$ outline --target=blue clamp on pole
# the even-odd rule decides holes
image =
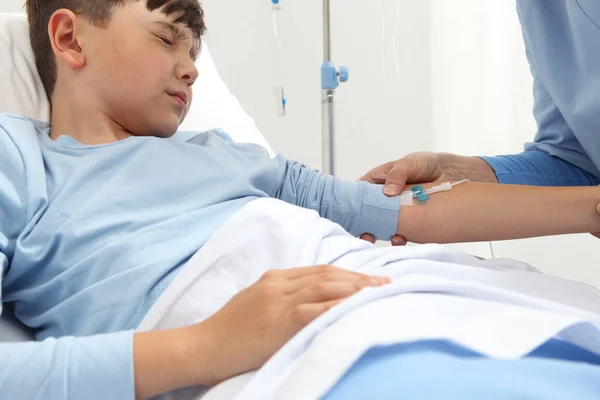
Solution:
[[[342,83],[349,81],[349,70],[347,67],[341,66],[338,71],[333,62],[325,62],[322,66],[321,73],[321,77],[322,89],[336,89],[339,85],[340,81]]]

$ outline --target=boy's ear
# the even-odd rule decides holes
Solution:
[[[85,56],[80,45],[78,35],[78,18],[74,13],[66,9],[59,9],[54,13],[50,19],[48,27],[48,33],[55,56],[72,69],[78,69],[84,67],[86,62]]]

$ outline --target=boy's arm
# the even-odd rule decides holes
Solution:
[[[393,233],[404,237],[409,241],[419,243],[449,243],[513,239],[562,234],[600,232],[600,215],[596,210],[600,200],[600,187],[535,187],[478,183],[467,183],[456,186],[450,191],[433,194],[427,202],[420,204],[415,199],[415,205],[400,207],[399,197],[387,198],[382,192],[382,186],[359,182],[344,182],[330,176],[326,176],[299,163],[278,157],[281,179],[274,196],[296,205],[317,210],[321,215],[338,223],[356,236],[369,232],[379,239],[388,239]]]
[[[125,332],[86,338],[75,338],[69,337],[57,339],[51,338],[39,343],[0,343],[0,399],[30,399],[37,398],[60,399],[72,398],[99,399],[131,399],[134,395],[132,348],[133,332]],[[2,310],[3,278],[10,272],[11,264],[17,242],[27,220],[28,202],[27,186],[33,186],[41,183],[30,176],[21,157],[23,153],[36,147],[27,145],[27,140],[37,140],[26,135],[21,138],[17,136],[10,136],[4,126],[10,127],[12,123],[18,124],[19,119],[0,116],[0,315]],[[33,132],[19,130],[17,125],[12,131],[20,134]],[[13,140],[20,140],[22,145],[19,149]],[[42,174],[39,179],[46,179]]]
[[[201,334],[192,337],[187,327],[176,330],[136,333],[129,331],[86,337],[49,338],[42,342],[0,343],[0,399],[30,399],[45,398],[50,399],[127,400],[148,398],[168,391],[203,382],[210,368],[202,361],[207,359],[211,349],[205,345],[204,351],[199,351],[205,342]],[[206,374],[192,375],[199,370]]]
[[[68,337],[57,339],[48,339],[42,342],[12,343],[0,343],[0,399],[32,399],[37,398],[60,399],[102,399],[131,400],[134,395],[133,368],[131,353],[132,331],[85,338]]]
[[[317,211],[321,216],[339,224],[354,236],[358,236],[366,232],[373,234],[377,239],[388,240],[395,234],[397,225],[397,217],[400,207],[400,198],[390,198],[382,195],[383,186],[370,184],[365,182],[346,182],[332,176],[323,175],[320,171],[311,169],[300,163],[278,156],[273,160],[277,165],[278,178],[271,196],[299,206]]]
[[[597,207],[600,202],[600,187],[535,187],[478,183],[466,183],[454,187],[451,191],[432,194],[431,199],[422,204],[415,200],[415,205],[403,207],[399,215],[397,234],[405,237],[408,241],[420,243],[447,243],[502,240],[562,234],[600,232],[600,215],[597,211]]]

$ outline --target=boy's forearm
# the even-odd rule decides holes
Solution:
[[[201,323],[190,327],[168,330],[140,333],[134,335],[134,362],[136,399],[144,399],[181,388],[196,385],[210,385],[215,383],[212,378],[210,361],[212,356],[211,352],[215,350],[206,331],[202,332]]]
[[[502,240],[563,234],[596,232],[600,230],[600,216],[597,212],[597,207],[600,202],[600,188],[594,187],[555,188],[477,183],[467,183],[454,187],[452,191],[433,194],[427,202],[403,207],[398,217],[398,234],[405,237],[408,241],[419,243],[448,243]]]

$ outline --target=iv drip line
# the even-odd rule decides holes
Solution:
[[[272,0],[272,17],[273,33],[275,41],[276,51],[275,73],[276,77],[276,81],[274,89],[277,98],[279,115],[285,118],[286,114],[287,99],[285,96],[285,92],[283,82],[282,53],[281,49],[280,28],[280,14],[282,7],[280,0]]]

